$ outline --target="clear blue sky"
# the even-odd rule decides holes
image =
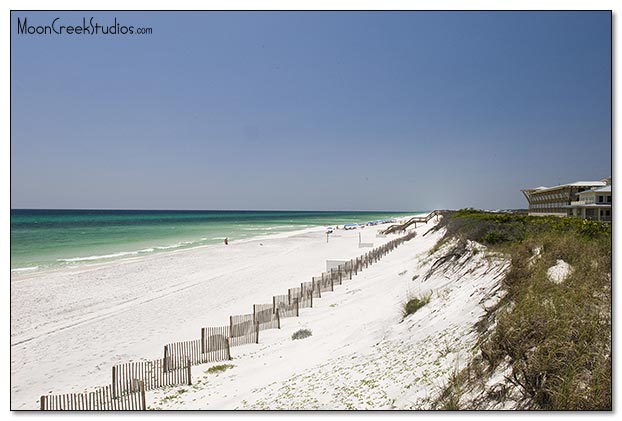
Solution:
[[[501,208],[527,207],[520,189],[611,176],[610,53],[610,13],[604,12],[278,12],[44,13],[12,13],[11,78],[11,196],[13,208],[214,209],[373,210],[411,210],[460,207]],[[91,17],[106,26],[116,20],[123,25],[153,28],[153,35],[115,36],[17,35],[17,18],[28,17],[28,25],[49,25],[56,16],[65,25],[76,25]]]

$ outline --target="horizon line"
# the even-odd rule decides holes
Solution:
[[[11,211],[18,210],[59,210],[63,211],[68,210],[82,210],[86,211],[95,210],[118,211],[179,211],[208,212],[392,212],[396,213],[411,212],[428,212],[431,210],[321,210],[307,209],[303,210],[287,209],[171,209],[130,208],[10,208]]]

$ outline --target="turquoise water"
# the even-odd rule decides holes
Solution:
[[[145,255],[170,250],[223,242],[224,237],[228,237],[233,241],[263,235],[302,229],[314,226],[338,225],[388,219],[420,212],[309,212],[287,211],[157,211],[105,210],[11,210],[11,271],[42,270],[67,265],[111,260],[116,258]]]

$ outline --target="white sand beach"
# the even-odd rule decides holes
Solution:
[[[427,253],[442,236],[442,231],[423,235],[435,224],[433,220],[416,228],[417,236],[386,255],[381,260],[316,301],[313,308],[302,309],[299,317],[283,318],[281,329],[262,331],[260,343],[232,348],[233,361],[193,366],[193,386],[168,387],[147,393],[147,405],[153,409],[400,409],[425,408],[426,401],[454,370],[464,364],[475,340],[473,326],[484,311],[481,303],[495,294],[504,265],[495,261],[474,259],[459,277],[437,274],[424,282],[422,278],[432,263]],[[41,394],[77,393],[110,383],[112,365],[142,359],[162,358],[163,344],[199,338],[201,327],[226,325],[230,315],[251,313],[253,304],[270,303],[273,295],[280,295],[325,271],[327,259],[352,259],[371,249],[358,247],[359,236],[376,247],[399,236],[376,237],[376,232],[387,225],[347,231],[337,229],[327,241],[323,227],[278,235],[149,256],[38,273],[22,273],[13,276],[11,292],[11,409],[37,409]],[[410,295],[433,294],[430,304],[402,322],[402,304]],[[219,374],[205,373],[210,366],[230,362],[234,367]],[[311,329],[313,336],[293,342],[291,334],[301,328]]]

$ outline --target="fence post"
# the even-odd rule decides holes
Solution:
[[[332,273],[331,276],[331,291],[334,291],[334,283]]]
[[[45,410],[46,405],[46,396],[42,395],[40,399],[40,409],[41,411]]]
[[[299,300],[296,300],[296,316],[299,317]]]
[[[259,322],[257,322],[255,323],[256,337],[256,344],[259,344]]]
[[[144,381],[139,381],[139,387],[141,396],[142,410],[146,410],[147,408],[146,401],[146,397]]]
[[[277,324],[277,328],[279,329],[281,328],[280,321],[279,309],[277,307],[276,312]]]
[[[188,385],[192,385],[191,374],[191,359],[189,358],[186,359],[187,365],[187,369]]]
[[[276,305],[276,296],[273,296],[273,312],[274,314],[277,310]]]
[[[201,347],[200,345],[201,352],[202,354],[206,353],[206,349],[205,345],[206,341],[206,328],[201,328]]]
[[[112,393],[113,397],[116,397],[117,395],[117,368],[118,367],[114,366],[112,368]],[[165,350],[166,352],[166,347]]]
[[[253,304],[253,323],[254,323],[258,322],[256,320],[256,306],[257,305]]]
[[[228,360],[232,360],[230,348],[230,338],[225,338],[226,342],[227,358]]]
[[[163,370],[165,372],[169,371],[169,367],[168,359],[169,361],[168,345],[165,345],[164,348]]]
[[[230,335],[228,336],[233,337],[233,316],[230,316]]]

